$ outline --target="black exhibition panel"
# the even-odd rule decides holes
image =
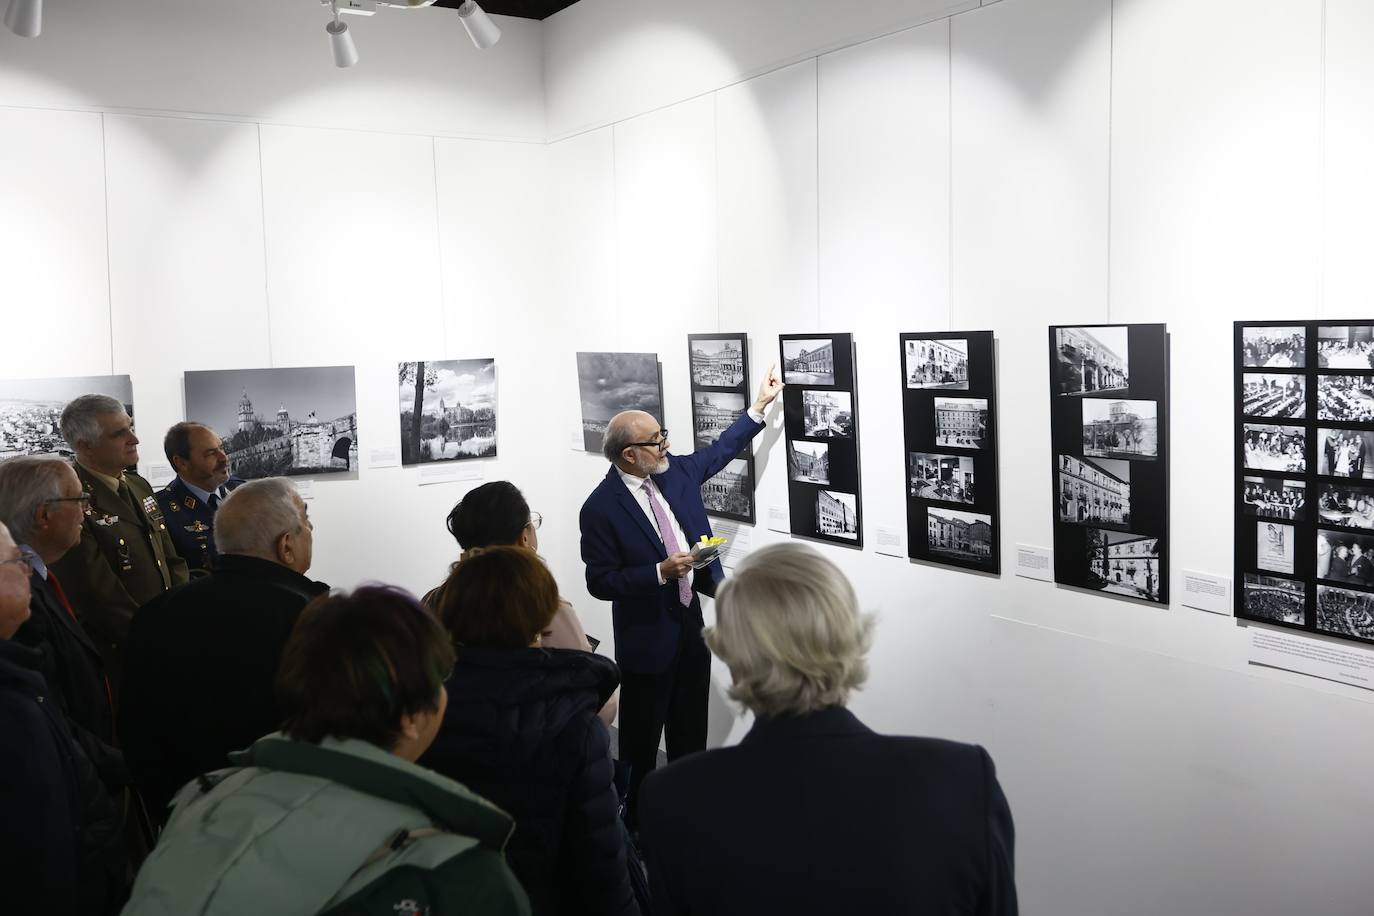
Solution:
[[[709,446],[751,405],[747,334],[713,333],[688,335],[690,383],[692,406],[694,449]],[[754,524],[755,520],[755,475],[752,439],[735,459],[702,486],[701,493],[706,510],[710,515]]]

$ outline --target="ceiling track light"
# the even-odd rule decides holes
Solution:
[[[4,18],[4,25],[17,36],[27,38],[38,37],[41,31],[42,9],[42,0],[10,0]]]
[[[465,0],[457,11],[461,23],[475,46],[480,50],[489,48],[497,43],[501,36],[500,30],[475,0]]]
[[[326,30],[330,37],[333,60],[336,67],[341,68],[349,68],[360,60],[347,23],[340,21],[337,2],[332,2],[331,7],[334,14],[333,20],[326,25]]]

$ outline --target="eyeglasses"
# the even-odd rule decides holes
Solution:
[[[62,497],[45,500],[45,503],[51,503],[73,501],[80,502],[84,504],[89,504],[92,498],[89,493],[83,493],[79,495],[71,497]]]
[[[541,527],[543,519],[540,513],[531,511],[527,525],[536,531]]]
[[[667,428],[661,428],[659,431],[660,440],[649,442],[640,442],[628,443],[625,447],[640,447],[662,449],[666,448],[669,436]]]
[[[12,564],[18,567],[22,567],[26,574],[30,571],[30,564],[27,558],[22,555],[16,558],[5,560],[0,560],[0,567]]]

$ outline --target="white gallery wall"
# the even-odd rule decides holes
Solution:
[[[81,5],[50,0],[42,39],[24,42],[0,30],[0,377],[132,373],[146,464],[160,463],[160,431],[182,416],[181,373],[193,369],[350,363],[358,367],[361,468],[314,484],[317,576],[340,587],[375,578],[422,590],[437,582],[453,554],[442,517],[474,480],[421,487],[418,470],[372,467],[370,449],[399,445],[394,365],[401,360],[494,356],[498,360],[499,458],[478,463],[482,479],[513,479],[544,516],[543,552],[592,633],[611,642],[609,607],[584,592],[576,511],[607,466],[573,447],[580,426],[573,354],[578,350],[657,351],[663,367],[668,428],[690,429],[686,334],[746,330],[756,379],[775,355],[779,332],[837,331],[856,335],[867,544],[881,527],[905,527],[898,333],[991,328],[998,334],[1003,569],[996,578],[822,544],[880,619],[869,686],[852,705],[877,730],[978,741],[992,751],[1016,818],[1022,911],[1051,914],[1367,914],[1373,894],[1367,824],[1374,807],[1374,693],[1246,665],[1247,629],[1230,618],[1094,595],[1013,576],[1015,544],[1052,542],[1045,326],[1065,322],[1167,322],[1172,335],[1172,593],[1185,569],[1232,574],[1231,322],[1240,319],[1373,316],[1374,8],[1365,0],[977,0],[749,1],[586,0],[540,24],[502,18],[503,42],[479,56],[445,10],[391,11],[353,22],[362,62],[350,72],[330,67],[321,11],[313,2],[166,0]],[[758,439],[758,546],[786,538],[763,525],[770,506],[786,506],[785,463],[771,428]],[[743,727],[716,691],[712,741]]]

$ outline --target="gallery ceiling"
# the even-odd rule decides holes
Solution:
[[[537,20],[542,20],[574,4],[578,0],[479,0],[483,9],[490,15],[500,15]],[[457,9],[464,0],[437,0],[435,6]]]

